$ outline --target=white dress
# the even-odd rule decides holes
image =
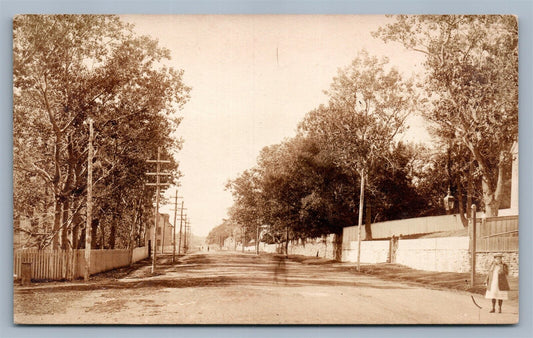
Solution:
[[[485,296],[486,299],[496,299],[507,300],[508,298],[508,291],[505,291],[499,290],[499,285],[498,278],[500,269],[500,265],[496,265],[493,271],[491,282],[490,289],[487,289]]]

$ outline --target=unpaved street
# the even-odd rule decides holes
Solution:
[[[233,253],[197,253],[180,258],[180,262],[174,265],[170,264],[168,257],[163,257],[155,275],[151,275],[149,265],[145,265],[118,279],[101,279],[85,282],[38,284],[28,287],[14,286],[14,318],[16,323],[57,324],[61,323],[80,324],[329,324],[443,324],[517,323],[518,319],[518,305],[516,301],[505,302],[502,314],[488,314],[489,302],[478,295],[473,296],[484,309],[480,310],[473,304],[470,294],[464,292],[428,289],[417,286],[381,280],[375,277],[355,273],[353,269],[339,264],[304,264],[291,260],[280,266],[273,256]]]

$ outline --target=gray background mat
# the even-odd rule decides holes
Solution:
[[[302,1],[218,1],[214,0],[180,1],[163,0],[155,1],[106,1],[102,0],[84,1],[32,1],[0,0],[0,100],[1,104],[0,141],[0,192],[0,214],[2,218],[2,227],[0,231],[0,251],[3,257],[0,261],[1,316],[0,321],[0,337],[140,337],[144,336],[163,337],[232,337],[243,336],[266,337],[332,337],[336,336],[377,337],[533,337],[532,306],[532,231],[531,226],[533,193],[531,177],[532,165],[533,89],[532,80],[533,76],[532,63],[533,1],[411,1],[407,0],[343,1],[312,0]],[[12,35],[12,19],[14,15],[39,13],[136,14],[423,14],[515,14],[519,17],[520,107],[520,223],[520,324],[512,326],[331,326],[276,327],[232,326],[221,327],[155,326],[13,326],[12,263]]]

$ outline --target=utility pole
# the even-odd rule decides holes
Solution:
[[[159,214],[159,204],[160,186],[166,186],[171,183],[160,183],[160,176],[167,175],[172,175],[169,173],[161,173],[160,170],[161,163],[170,163],[170,160],[161,160],[160,155],[161,149],[162,148],[158,147],[157,160],[147,160],[148,163],[156,163],[156,173],[149,172],[145,174],[147,175],[156,176],[156,183],[146,183],[146,185],[151,186],[156,186],[156,200],[155,217],[153,237],[153,256],[151,272],[154,273],[156,266],[157,239],[157,234]]]
[[[286,230],[286,237],[285,250],[286,256],[288,259],[288,253],[289,237],[289,228],[287,225]]]
[[[234,227],[233,232],[234,246],[234,250],[232,251],[236,251],[237,246],[236,233],[237,229],[235,228]]]
[[[188,217],[187,221],[188,233],[188,239],[187,244],[188,242],[188,248],[190,248],[192,244],[192,234],[190,220]]]
[[[181,244],[182,234],[183,216],[183,212],[184,202],[183,200],[181,205],[180,226],[179,238],[178,251],[178,255],[180,255],[181,251]]]
[[[166,221],[164,217],[163,216],[162,223],[163,223],[161,227],[162,228],[161,239],[161,254],[165,253],[164,252],[165,237],[165,233]]]
[[[470,221],[471,227],[472,225],[471,234],[471,271],[470,286],[473,288],[475,284],[476,264],[476,242],[477,238],[476,229],[476,213],[477,213],[475,204],[472,204],[471,209],[472,215]]]
[[[176,255],[176,225],[177,227],[176,220],[176,215],[178,212],[178,189],[176,189],[176,197],[174,200],[174,226],[172,238],[172,264],[174,264]]]
[[[187,253],[188,249],[188,219],[186,219],[185,222],[184,245],[184,253]]]
[[[93,149],[94,129],[93,131],[93,121],[90,117],[88,120],[89,126],[88,156],[87,179],[87,212],[86,219],[85,242],[85,263],[84,280],[88,281],[90,274],[90,266],[91,244],[92,222],[92,189],[93,179],[92,175]]]
[[[184,198],[179,196],[178,195],[178,191],[176,191],[175,205],[173,210],[174,212],[174,227],[173,232],[174,230],[173,237],[173,263],[175,262],[176,248],[176,244],[177,218],[177,213],[179,209],[178,210],[177,201],[178,203],[178,198]],[[183,210],[187,210],[187,208],[183,208],[183,200],[182,202],[180,216],[180,232],[179,236],[181,236],[181,223],[183,216]],[[182,244],[178,244],[178,256],[180,251],[179,247]]]
[[[359,206],[358,225],[358,234],[357,238],[358,238],[357,260],[357,270],[359,273],[360,269],[360,264],[361,242],[361,236],[363,215],[364,195],[364,188],[365,182],[364,171],[365,170],[361,169],[360,178],[361,181]]]
[[[260,227],[259,223],[257,223],[256,236],[256,254],[259,255],[259,233]]]
[[[245,250],[245,229],[243,225],[242,228],[242,237],[241,241],[242,245],[242,251],[244,254]]]
[[[172,242],[173,246],[172,263],[176,262],[175,261],[176,247],[176,229],[177,223],[176,225],[177,209],[178,191],[177,189],[176,191],[175,200],[174,213],[173,234],[173,238]]]

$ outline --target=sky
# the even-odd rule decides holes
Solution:
[[[182,174],[178,195],[183,197],[185,212],[190,220],[192,232],[196,235],[205,236],[227,216],[227,210],[233,203],[231,193],[225,190],[226,183],[254,165],[261,149],[295,135],[297,125],[309,111],[328,101],[323,91],[328,89],[339,68],[347,67],[361,49],[365,49],[372,55],[389,57],[390,63],[407,75],[422,70],[420,53],[406,51],[401,45],[392,43],[386,44],[369,34],[393,19],[382,16],[300,15],[227,15],[130,15],[120,18],[134,24],[136,32],[159,40],[160,45],[169,49],[171,53],[170,67],[184,70],[184,83],[192,88],[190,100],[180,113],[184,118],[176,134],[184,139],[183,149],[176,154]],[[414,116],[408,122],[410,127],[404,138],[411,141],[427,142],[429,138],[422,119]],[[173,222],[174,197],[170,202],[161,207],[161,212],[170,214]],[[165,194],[169,197],[175,196],[176,187],[170,187]]]

